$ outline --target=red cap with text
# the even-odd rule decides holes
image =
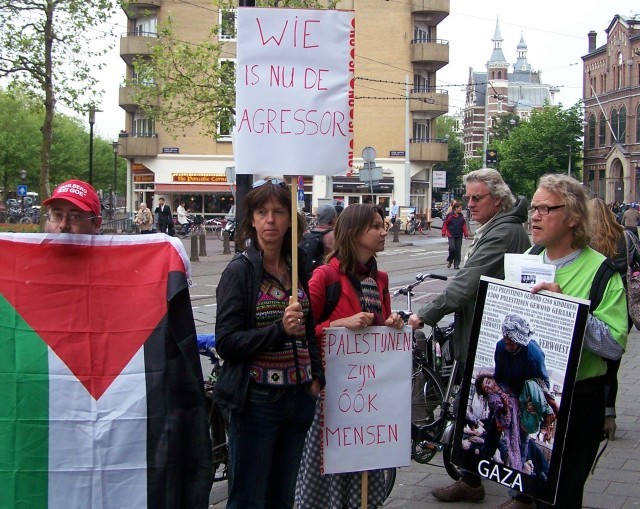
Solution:
[[[100,216],[101,204],[97,194],[93,187],[88,183],[78,180],[70,180],[59,185],[54,191],[51,197],[44,201],[43,205],[48,205],[54,200],[65,200],[73,204],[83,211],[90,211],[96,216]]]

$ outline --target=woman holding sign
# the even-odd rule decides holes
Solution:
[[[318,267],[314,272],[309,284],[313,314],[316,322],[316,334],[319,339],[324,338],[324,329],[328,327],[346,327],[350,329],[360,330],[370,326],[388,326],[400,329],[405,325],[398,313],[392,313],[388,288],[388,274],[377,270],[375,254],[384,250],[386,232],[384,226],[384,211],[371,204],[353,204],[344,209],[336,223],[334,248],[328,256],[328,264]],[[361,507],[361,472],[329,475],[321,475],[321,405],[318,403],[313,423],[306,440],[296,491],[296,501],[298,509],[337,509]],[[382,471],[373,471],[369,473],[368,494],[368,507],[380,507],[384,501],[384,482]]]
[[[244,252],[235,256],[222,274],[217,290],[216,344],[217,352],[224,361],[216,387],[215,398],[230,411],[229,447],[232,477],[226,509],[253,509],[292,508],[297,474],[306,434],[313,418],[316,400],[324,381],[320,353],[316,340],[309,305],[309,293],[303,263],[299,264],[299,282],[296,303],[292,297],[291,250],[292,242],[291,219],[291,196],[286,183],[272,178],[255,182],[243,201],[243,218],[238,235],[238,245],[247,246]]]

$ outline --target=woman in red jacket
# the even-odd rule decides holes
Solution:
[[[361,330],[369,326],[386,326],[402,328],[405,323],[397,313],[392,313],[388,285],[388,274],[377,269],[375,254],[384,250],[386,232],[384,228],[384,211],[371,204],[354,204],[345,208],[338,218],[335,228],[335,244],[330,254],[328,264],[315,270],[309,284],[312,311],[316,324],[316,335],[319,340],[324,337],[324,329],[328,327],[345,327],[356,330]],[[321,406],[317,405],[313,424],[307,436],[296,489],[296,502],[298,509],[344,509],[359,508],[361,500],[361,472],[327,475],[320,475]],[[384,480],[381,470],[369,472],[368,507],[380,507],[384,501]],[[325,308],[328,286],[339,282],[341,291],[338,301],[330,311]]]
[[[462,213],[462,204],[458,202],[453,202],[452,207],[452,212],[447,215],[443,224],[442,231],[442,236],[448,237],[449,249],[449,255],[447,259],[448,264],[447,267],[450,268],[453,263],[455,269],[460,269],[462,238],[468,238],[469,235],[465,219]]]

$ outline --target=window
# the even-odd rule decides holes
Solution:
[[[134,29],[133,32],[135,36],[150,36],[154,37],[157,36],[157,18],[154,14],[154,16],[149,16],[143,17],[133,20]]]
[[[425,123],[413,122],[413,142],[425,142],[429,141],[430,135],[430,127],[429,122]]]
[[[619,140],[618,133],[618,114],[617,109],[614,108],[611,113],[611,117],[610,120],[612,129],[611,142],[612,145],[618,141]]]
[[[596,119],[594,113],[589,117],[588,130],[588,145],[587,145],[589,149],[595,149],[596,125]]]
[[[237,12],[234,8],[234,10],[219,10],[219,23],[220,27],[219,32],[219,40],[227,41],[232,40],[236,40],[237,26]]]
[[[598,146],[600,147],[604,147],[606,143],[605,139],[606,129],[606,118],[603,112],[600,116],[599,131]]]
[[[227,90],[231,94],[233,93],[235,81],[235,60],[231,59],[219,60],[220,70],[220,77],[221,87]],[[233,105],[231,108],[221,109],[218,115],[218,134],[220,138],[229,140],[232,134],[235,123],[235,118],[232,111]]]
[[[618,55],[617,77],[617,87],[615,88],[620,88],[624,86],[624,75],[623,77],[624,70],[624,66],[622,56],[620,52]]]
[[[622,106],[619,113],[618,118],[618,129],[617,131],[619,143],[625,144],[626,140],[626,107]]]
[[[133,117],[132,134],[133,137],[153,137],[156,135],[155,130],[155,120],[147,118],[144,114],[140,112],[136,112]]]

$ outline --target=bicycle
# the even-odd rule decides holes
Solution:
[[[458,378],[458,364],[448,352],[453,332],[453,324],[443,328],[433,327],[430,335],[424,339],[425,349],[420,348],[418,342],[419,333],[414,334],[413,349],[413,364],[411,404],[412,420],[412,457],[417,463],[429,464],[437,452],[442,452],[444,466],[450,477],[455,480],[460,479],[460,472],[451,462],[451,447],[454,434],[455,418],[453,403],[459,389]],[[407,296],[407,310],[399,312],[407,321],[412,312],[411,298],[413,289],[428,278],[434,279],[447,280],[446,276],[419,273],[415,282],[395,291],[393,296],[403,295]],[[443,384],[446,380],[446,390]]]
[[[204,383],[208,414],[208,423],[212,445],[212,482],[218,482],[231,479],[229,464],[228,438],[229,428],[229,414],[215,400],[213,396],[217,379],[220,369],[220,361],[215,351],[215,334],[197,334],[198,350],[200,354],[209,358],[212,364],[212,371]]]
[[[428,235],[431,229],[431,226],[429,222],[424,219],[417,219],[416,222],[415,228],[416,232],[420,233],[423,235]]]

